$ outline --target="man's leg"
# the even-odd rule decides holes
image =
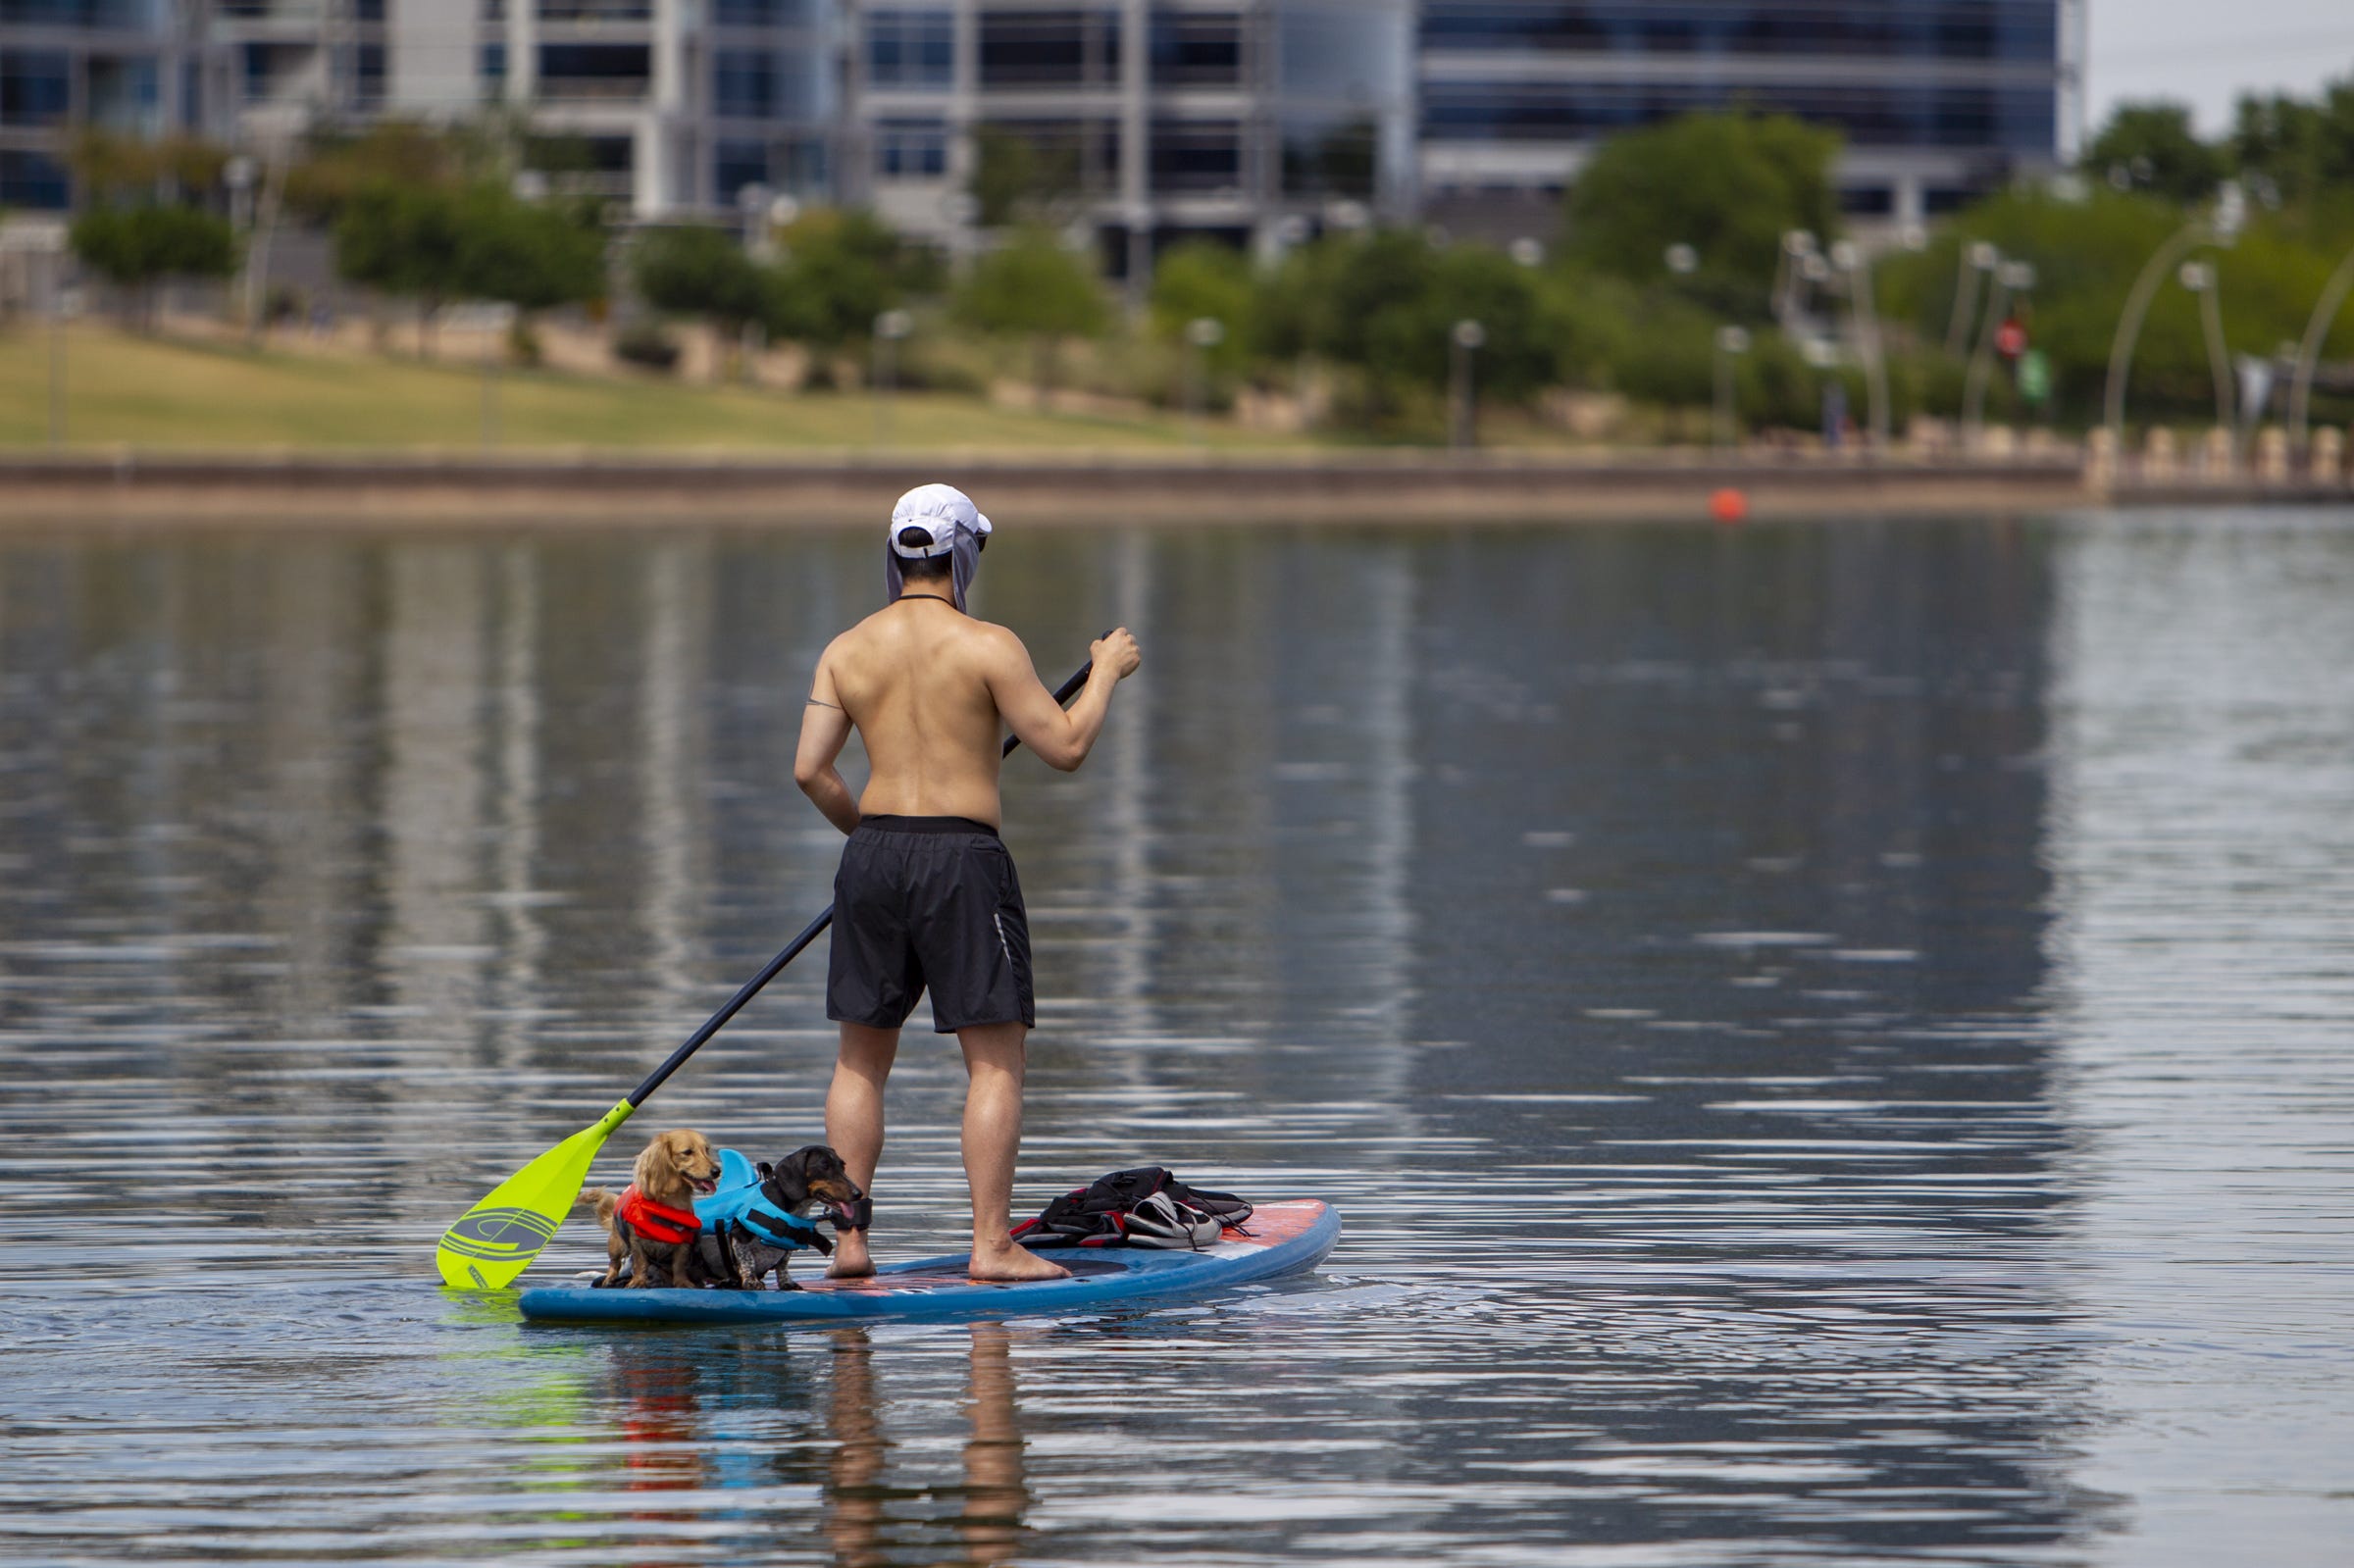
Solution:
[[[884,1087],[896,1056],[899,1032],[843,1022],[836,1071],[827,1097],[825,1120],[828,1141],[844,1161],[850,1178],[869,1195],[884,1138]],[[836,1251],[828,1274],[833,1277],[860,1277],[874,1272],[865,1231],[842,1231],[837,1234]]]
[[[978,1279],[1011,1281],[1064,1277],[1069,1271],[1015,1244],[1009,1237],[1011,1189],[1021,1130],[1026,1027],[1018,1022],[957,1031],[969,1076],[962,1131],[964,1164],[970,1188],[974,1221],[971,1272]]]

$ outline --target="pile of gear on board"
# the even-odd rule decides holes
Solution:
[[[1033,1251],[1063,1247],[1133,1247],[1200,1250],[1217,1242],[1226,1229],[1242,1232],[1254,1205],[1234,1194],[1192,1189],[1163,1167],[1145,1167],[1112,1173],[1053,1199],[1040,1215],[1011,1229],[1012,1239]]]
[[[873,1201],[861,1195],[844,1213],[804,1217],[803,1194],[780,1187],[781,1171],[730,1148],[717,1151],[723,1171],[712,1194],[695,1198],[692,1210],[677,1210],[655,1203],[631,1186],[617,1196],[621,1216],[659,1241],[696,1247],[709,1279],[726,1282],[743,1273],[748,1285],[796,1250],[812,1249],[829,1256],[834,1248],[818,1222],[871,1224]],[[1145,1167],[1114,1172],[1056,1197],[1037,1216],[1012,1228],[1012,1239],[1033,1250],[1121,1247],[1201,1250],[1215,1244],[1227,1230],[1242,1234],[1254,1206],[1235,1194],[1191,1188],[1164,1167]],[[598,1284],[622,1282],[619,1270]],[[780,1270],[778,1288],[791,1289]]]

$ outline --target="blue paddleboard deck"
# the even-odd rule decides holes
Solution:
[[[1199,1252],[1124,1248],[1059,1249],[1049,1254],[1072,1271],[1072,1278],[1016,1284],[990,1284],[971,1281],[963,1254],[885,1266],[868,1279],[837,1282],[813,1273],[789,1291],[701,1289],[552,1287],[525,1290],[520,1310],[532,1321],[570,1323],[758,1324],[804,1326],[880,1321],[954,1321],[1048,1315],[1193,1297],[1309,1269],[1329,1252],[1342,1230],[1338,1212],[1318,1200],[1299,1200],[1258,1205],[1244,1232],[1228,1229],[1218,1242]]]

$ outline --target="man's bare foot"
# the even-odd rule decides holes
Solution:
[[[970,1261],[970,1277],[978,1281],[997,1283],[1018,1283],[1070,1277],[1068,1270],[1008,1241],[997,1247],[987,1248],[976,1246]]]
[[[827,1277],[840,1279],[868,1277],[875,1273],[875,1267],[868,1249],[865,1232],[852,1230],[838,1232],[833,1259],[827,1271]]]

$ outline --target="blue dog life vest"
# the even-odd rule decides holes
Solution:
[[[717,1151],[722,1167],[713,1194],[695,1199],[694,1211],[706,1229],[718,1233],[730,1222],[740,1220],[756,1237],[772,1245],[795,1249],[816,1247],[820,1235],[812,1222],[780,1209],[765,1195],[756,1164],[745,1155],[731,1148]]]

